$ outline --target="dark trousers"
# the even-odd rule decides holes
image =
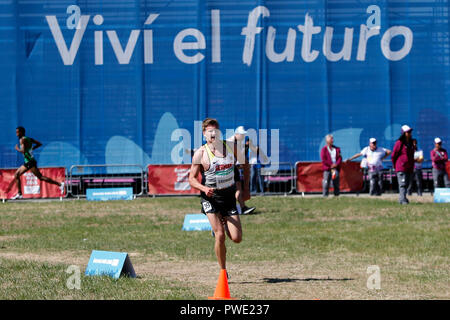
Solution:
[[[375,171],[369,171],[368,176],[369,174],[369,180],[370,184],[369,193],[371,195],[381,195],[383,191],[383,187],[382,172],[379,170]]]
[[[264,192],[264,178],[261,174],[261,167],[257,165],[252,165],[251,168],[250,191],[253,193],[259,192],[262,193]]]
[[[450,188],[450,181],[448,176],[446,170],[441,170],[434,168],[432,168],[433,180],[434,184],[434,188],[444,187],[445,186],[446,188]]]
[[[412,179],[409,185],[408,190],[408,195],[412,195],[412,187],[415,181],[417,188],[417,194],[420,196],[422,196],[423,188],[423,178],[422,169],[415,169],[413,174]]]

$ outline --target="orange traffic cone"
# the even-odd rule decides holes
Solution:
[[[228,283],[227,274],[226,269],[221,269],[219,276],[218,281],[215,292],[213,297],[208,297],[208,299],[213,300],[232,300],[236,298],[230,298],[230,293]]]

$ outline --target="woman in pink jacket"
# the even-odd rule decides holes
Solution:
[[[450,188],[450,183],[449,178],[446,171],[446,164],[448,160],[448,155],[446,150],[442,146],[442,140],[438,137],[434,139],[435,144],[435,148],[430,152],[432,163],[432,172],[433,176],[434,188],[438,188],[444,185],[446,188]],[[445,183],[440,183],[443,181]]]
[[[397,176],[399,188],[399,204],[408,204],[409,200],[406,198],[407,190],[411,182],[412,177],[414,172],[414,154],[415,150],[412,141],[412,130],[409,126],[405,125],[401,127],[401,132],[402,134],[395,144],[391,156],[393,167],[395,169]]]

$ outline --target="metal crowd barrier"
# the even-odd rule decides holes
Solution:
[[[398,184],[396,172],[394,168],[392,168],[392,162],[389,160],[383,160],[384,169],[382,169],[382,175],[384,190],[385,193],[398,193]],[[433,192],[434,188],[433,183],[432,171],[432,167],[431,160],[424,160],[422,164],[422,178],[423,182],[422,187],[422,192]],[[362,192],[369,192],[369,177],[367,169],[362,169],[364,177],[364,187]],[[416,182],[412,180],[413,186],[412,192],[416,192],[417,188]]]
[[[142,196],[146,191],[145,174],[142,166],[137,164],[130,165],[116,164],[105,164],[101,165],[74,165],[70,167],[67,183],[67,193],[78,198],[86,196],[86,189],[91,188],[104,188],[127,187],[132,187],[134,196]]]
[[[71,166],[68,174],[66,180],[67,191],[66,196],[81,197],[86,197],[86,188],[102,188],[125,187],[133,187],[133,196],[141,196],[148,193],[148,167],[144,169],[141,165],[135,164],[128,165],[120,164],[104,164],[100,165],[75,165]],[[268,195],[291,194],[296,192],[297,186],[297,174],[295,165],[287,162],[282,162],[277,164],[261,166],[258,173],[252,165],[250,177],[250,191],[252,195],[259,194]],[[398,193],[398,186],[396,173],[389,160],[385,160],[382,173],[384,189],[385,193]],[[431,161],[427,160],[423,162],[422,175],[423,173],[423,192],[433,192],[433,182],[431,168]],[[363,178],[364,184],[362,193],[369,193],[369,184],[368,173],[366,169],[360,168],[363,172]],[[261,178],[262,190],[257,186],[256,193],[252,187]],[[412,192],[416,192],[415,186]]]
[[[293,164],[285,162],[282,163],[272,164],[269,166],[262,166],[260,169],[260,173],[263,178],[264,183],[263,184],[264,187],[263,194],[268,195],[284,194],[285,195],[294,193],[296,188],[296,182],[297,178],[295,168]],[[252,166],[251,170],[255,169]]]

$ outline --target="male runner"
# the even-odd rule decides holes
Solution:
[[[33,156],[33,151],[42,145],[39,141],[33,139],[25,136],[25,128],[21,127],[16,127],[16,136],[19,138],[20,148],[16,144],[15,148],[18,152],[22,153],[24,157],[24,164],[18,168],[14,175],[14,179],[8,187],[7,191],[8,193],[14,181],[15,181],[18,188],[18,193],[11,199],[23,199],[21,188],[20,176],[29,170],[40,180],[59,186],[62,194],[64,194],[64,182],[60,183],[42,175],[37,167],[37,162]]]
[[[202,211],[208,218],[213,230],[215,237],[215,244],[214,249],[221,269],[226,269],[226,249],[225,245],[226,233],[233,242],[238,243],[242,241],[242,228],[236,205],[235,195],[236,189],[234,178],[234,169],[236,157],[233,151],[233,145],[219,139],[219,124],[216,119],[206,118],[202,124],[202,130],[207,143],[198,149],[194,154],[189,176],[189,182],[192,187],[201,191],[201,197]],[[202,170],[204,174],[204,184],[200,183],[196,177]]]

